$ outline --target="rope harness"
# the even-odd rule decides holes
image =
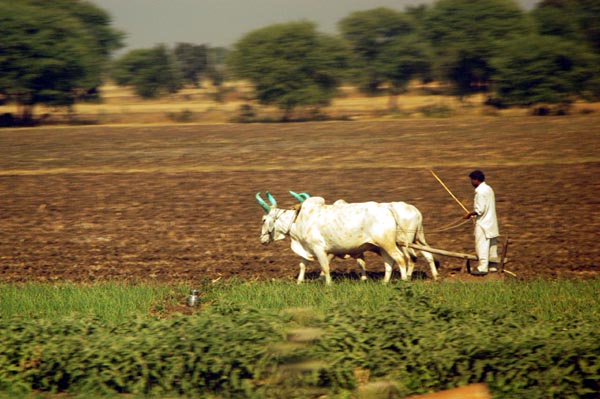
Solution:
[[[450,223],[437,229],[428,229],[426,234],[439,233],[455,229],[469,222],[469,220],[462,220],[462,217],[461,219]],[[416,233],[417,230],[411,230],[405,229],[399,226],[398,225],[397,230],[398,231],[404,233]]]
[[[443,232],[457,228],[463,225],[464,224],[469,222],[469,219],[465,219],[461,218],[458,220],[450,223],[437,229],[429,230],[428,229],[427,233],[436,233]]]
[[[278,211],[274,218],[273,223],[273,229],[270,233],[274,232],[275,228],[275,227],[281,216],[285,214],[290,211],[294,211],[295,213],[294,217],[290,220],[289,224],[286,229],[285,232],[287,235],[290,231],[292,226],[296,220],[299,213],[300,208],[294,209],[295,208],[286,210],[282,209],[278,209]]]

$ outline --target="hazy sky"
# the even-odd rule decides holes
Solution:
[[[378,7],[386,7],[403,11],[408,5],[431,4],[436,0],[90,0],[111,14],[114,27],[126,33],[125,49],[148,48],[160,43],[171,45],[180,42],[208,45],[212,47],[232,45],[245,34],[253,30],[272,24],[304,19],[316,22],[319,31],[331,33],[336,32],[336,23],[354,11],[366,10]],[[531,9],[539,0],[518,0],[524,9]]]

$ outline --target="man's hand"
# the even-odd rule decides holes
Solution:
[[[468,213],[463,216],[463,219],[469,219],[474,216],[476,216],[477,213],[474,211]]]

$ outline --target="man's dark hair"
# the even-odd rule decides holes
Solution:
[[[470,178],[473,179],[483,182],[485,181],[485,176],[483,172],[479,170],[473,170],[469,175]]]

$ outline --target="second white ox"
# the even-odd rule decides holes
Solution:
[[[402,215],[398,215],[393,205],[373,202],[357,203],[347,203],[340,201],[334,205],[326,205],[323,197],[312,197],[305,200],[299,210],[293,209],[286,210],[278,208],[275,199],[267,191],[267,197],[271,204],[269,207],[257,192],[256,199],[267,213],[262,219],[261,243],[267,244],[273,241],[283,239],[288,235],[291,239],[291,248],[301,258],[298,282],[303,282],[307,263],[316,259],[319,263],[327,284],[331,284],[330,261],[336,256],[362,258],[363,253],[370,250],[377,252],[383,257],[385,268],[384,283],[389,282],[394,263],[398,264],[402,280],[408,280],[407,264],[410,260],[410,252],[401,250],[397,247],[398,235],[403,226],[399,226],[403,219]],[[431,260],[433,278],[438,277],[432,255],[428,254]],[[406,231],[413,231],[413,238],[418,230],[412,226],[404,226]]]
[[[407,277],[411,278],[415,266],[416,252],[407,245],[413,243],[423,246],[428,246],[425,239],[422,214],[415,206],[404,202],[391,202],[389,203],[378,203],[381,207],[391,208],[391,210],[396,222],[396,241],[403,253],[407,264]],[[420,251],[430,266],[431,275],[434,280],[438,280],[438,274],[436,262],[432,254],[425,251]],[[366,281],[366,264],[363,255],[356,255],[355,257],[361,269],[361,279]],[[342,204],[346,204],[345,200],[337,200],[333,205]]]

